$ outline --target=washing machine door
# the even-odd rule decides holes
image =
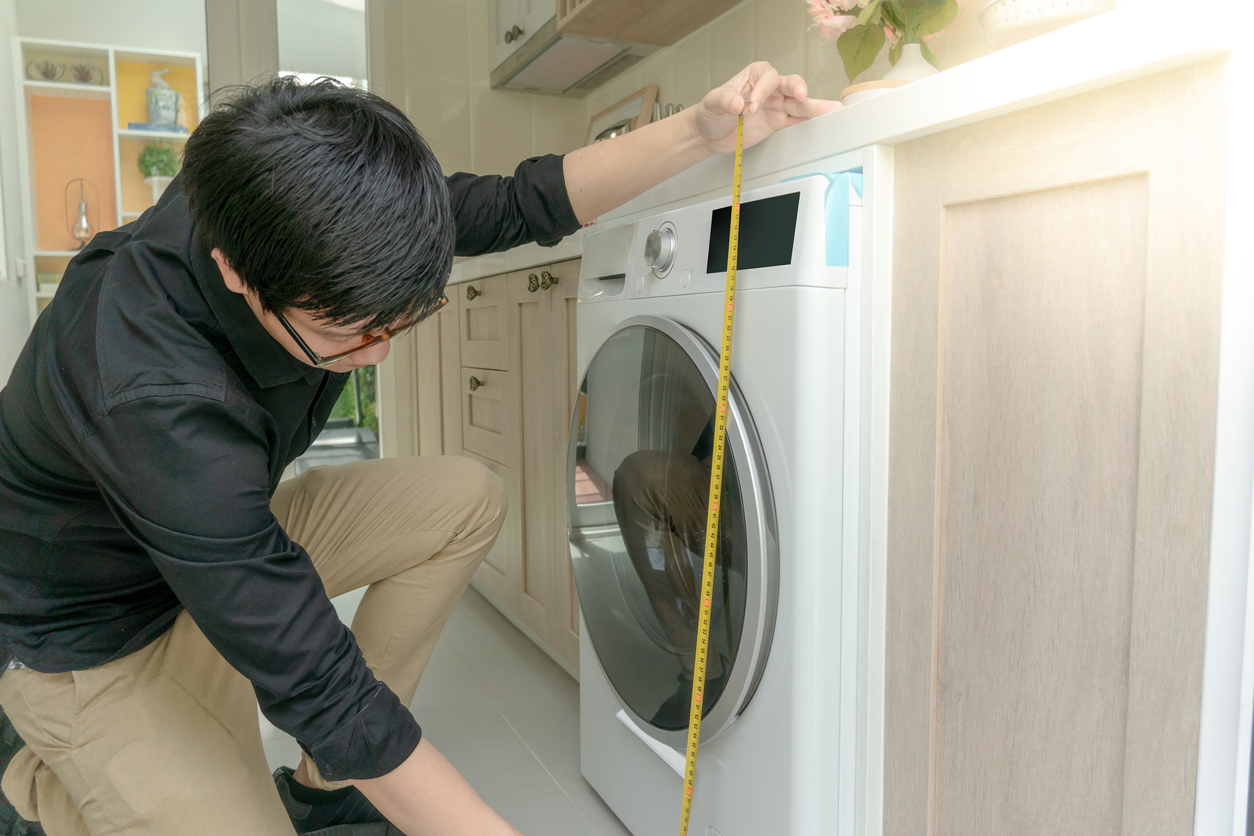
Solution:
[[[572,423],[568,461],[568,517],[573,569],[588,635],[607,678],[622,705],[643,731],[676,748],[683,748],[688,723],[708,502],[718,369],[717,353],[695,333],[670,319],[639,317],[624,322],[596,353],[581,384]],[[731,387],[706,687],[703,699],[702,740],[712,738],[732,723],[751,699],[767,660],[776,613],[778,564],[774,503],[757,435],[734,381]]]

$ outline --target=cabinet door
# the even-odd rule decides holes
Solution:
[[[509,362],[514,371],[515,388],[509,400],[520,446],[515,454],[520,465],[522,491],[521,506],[516,509],[522,521],[521,563],[518,617],[543,639],[549,641],[548,614],[552,599],[552,526],[550,521],[554,513],[551,487],[554,476],[551,465],[553,394],[551,381],[553,358],[549,293],[540,289],[540,268],[511,275],[509,286]]]
[[[418,455],[458,454],[461,450],[460,403],[460,388],[449,389],[448,383],[457,384],[459,368],[458,298],[455,293],[449,292],[449,302],[440,313],[430,318],[415,329],[413,339],[415,382],[418,428]],[[457,428],[455,433],[449,433],[450,426]],[[449,365],[454,373],[449,381]]]
[[[523,34],[516,38],[510,35],[511,40],[507,42],[505,37],[517,27],[520,31],[529,28],[525,25],[523,0],[489,0],[489,44],[490,70],[494,70],[524,43],[528,33]]]
[[[521,23],[520,25],[524,32],[519,41],[524,42],[537,33],[551,19],[556,16],[556,0],[519,0]]]
[[[456,286],[460,299],[460,363],[472,368],[508,370],[507,332],[509,275],[502,275],[486,279],[472,281]]]
[[[554,474],[550,517],[553,593],[549,616],[549,641],[555,651],[578,670],[579,652],[579,607],[573,576],[568,536],[566,504],[567,490],[567,458],[570,426],[577,396],[576,306],[581,261],[575,260],[552,265],[550,275],[559,281],[549,289],[551,352],[553,417],[549,429],[548,451],[551,469]]]
[[[521,517],[514,512],[521,500],[521,492],[518,470],[467,451],[463,455],[483,464],[499,476],[504,484],[507,496],[508,511],[497,540],[474,575],[475,581],[501,606],[513,611],[517,608],[519,584]]]
[[[1221,256],[1225,64],[1185,68],[898,145],[895,152],[885,709],[884,833],[893,836],[1028,833],[1109,834],[1192,833],[1214,440]]]
[[[516,384],[511,373],[477,368],[461,367],[462,447],[464,451],[513,467],[518,467],[516,435],[514,427],[513,402],[515,396]]]

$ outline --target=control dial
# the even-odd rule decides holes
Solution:
[[[666,274],[674,262],[677,239],[674,228],[667,224],[650,232],[646,239],[644,256],[646,264],[651,267],[655,275],[660,277]]]

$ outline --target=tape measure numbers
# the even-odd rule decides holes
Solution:
[[[717,551],[719,515],[724,473],[728,394],[730,386],[730,360],[732,340],[736,271],[738,249],[744,118],[743,111],[738,120],[733,182],[733,191],[728,249],[726,286],[708,506],[703,571],[693,676],[693,686],[683,791],[680,836],[687,836],[690,818],[701,722],[710,633],[713,590]]]

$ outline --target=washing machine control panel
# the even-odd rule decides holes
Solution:
[[[850,262],[860,243],[861,199],[848,176],[818,174],[749,190],[742,195],[738,258],[738,286],[743,290],[785,286],[846,287]],[[656,215],[596,229],[584,236],[579,297],[581,302],[700,293],[721,293],[725,290],[731,209],[729,196],[678,207]]]
[[[665,277],[674,263],[677,247],[677,234],[673,223],[667,221],[647,235],[644,248],[644,262],[658,278]]]

